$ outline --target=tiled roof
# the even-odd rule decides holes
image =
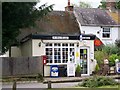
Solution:
[[[80,31],[79,26],[75,17],[73,13],[68,12],[64,11],[53,11],[49,13],[49,14],[39,21],[36,21],[36,26],[32,28],[28,28],[24,29],[21,30],[21,33],[18,38],[20,39],[25,37],[26,36],[30,34],[34,34],[49,35],[59,35],[63,34],[74,35],[79,35],[80,33]]]
[[[93,25],[97,26],[106,25],[118,25],[116,23],[109,15],[105,10],[103,10],[96,8],[82,8],[76,7],[74,8],[76,16],[81,24],[82,25]]]
[[[107,11],[109,15],[113,18],[118,25],[120,25],[120,10],[116,10],[115,12],[111,12]]]

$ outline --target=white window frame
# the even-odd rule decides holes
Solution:
[[[111,28],[109,27],[103,27],[102,30],[102,39],[111,39],[111,32]],[[109,34],[110,36],[110,37],[103,37],[103,34]],[[107,31],[105,32],[104,33],[104,29],[109,29],[108,33]]]
[[[67,62],[65,63],[63,63],[63,54],[61,53],[63,53],[62,49],[64,48],[68,48],[68,63],[70,60],[70,48],[74,48],[74,60],[75,58],[75,43],[67,43],[66,41],[66,44],[68,44],[68,46],[64,46],[63,48],[62,44],[65,44],[63,43],[61,43],[57,42],[61,45],[60,46],[54,46],[55,43],[52,43],[52,46],[46,46],[45,49],[45,54],[46,52],[46,48],[52,48],[52,54],[53,52],[52,57],[53,60],[52,63],[47,63],[47,65],[53,64],[51,65],[56,64],[54,65],[59,64],[67,64]],[[54,56],[54,49],[56,48],[60,48],[61,58],[61,63],[55,63]],[[70,46],[70,44],[74,44],[74,46]],[[75,59],[74,62],[71,63],[75,63]]]

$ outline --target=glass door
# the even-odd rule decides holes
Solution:
[[[88,74],[88,49],[80,49],[80,62],[81,70],[81,74]]]

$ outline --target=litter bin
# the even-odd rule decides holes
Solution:
[[[58,77],[59,69],[58,71],[58,66],[56,65],[52,65],[50,68],[50,76],[53,77]]]

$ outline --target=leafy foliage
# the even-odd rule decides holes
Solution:
[[[37,9],[36,7],[35,9],[35,4],[36,6],[37,2],[3,2],[2,5],[2,53],[5,53],[10,47],[12,45],[16,43],[17,43],[17,37],[20,33],[19,29],[31,26],[35,26],[35,21],[42,18],[44,16],[49,12],[52,11],[52,6],[54,5],[46,6],[46,4],[42,5]]]
[[[72,2],[72,6],[76,7],[85,8],[92,8],[91,4],[86,2],[80,1],[78,5],[73,3]]]
[[[115,41],[116,46],[120,48],[120,39],[118,40]]]
[[[99,66],[102,64],[103,64],[103,60],[107,57],[108,57],[108,54],[106,52],[100,51],[95,51],[95,59],[96,59]]]
[[[79,84],[79,86],[88,87],[92,87],[90,88],[97,87],[98,87],[106,85],[117,85],[119,84],[112,79],[112,78],[103,77],[97,76],[93,76],[95,77],[85,79],[82,83],[83,84]]]
[[[103,47],[103,52],[105,52],[109,54],[107,55],[116,54],[118,53],[118,48],[114,45],[110,44],[111,45],[107,45]]]
[[[95,72],[97,73],[100,69],[99,65],[97,63],[95,67]]]
[[[81,68],[79,64],[78,64],[76,68],[76,72],[79,72],[80,74]]]
[[[100,5],[99,6],[98,8],[106,9],[107,0],[106,2],[106,0],[102,0],[100,3],[102,4]],[[120,9],[120,0],[115,0],[115,7],[113,8]]]
[[[79,7],[84,8],[91,8],[92,6],[88,3],[84,2],[80,2],[79,5]]]
[[[115,66],[115,60],[118,59],[120,60],[119,56],[117,54],[113,54],[109,56],[109,65],[111,66]]]
[[[101,6],[100,4],[98,8],[106,9],[104,8],[106,8],[106,4],[105,0],[103,0],[99,3],[101,3]]]

